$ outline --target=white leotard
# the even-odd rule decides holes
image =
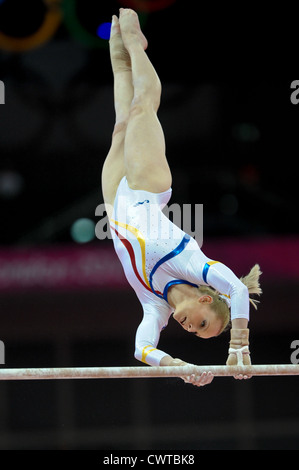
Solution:
[[[167,354],[157,348],[161,330],[167,326],[169,318],[174,311],[167,301],[167,291],[172,284],[185,283],[197,286],[202,285],[209,285],[229,298],[231,306],[231,318],[244,318],[249,319],[249,299],[248,290],[232,271],[223,264],[212,260],[206,257],[195,240],[175,225],[163,214],[162,209],[168,202],[171,196],[171,189],[165,192],[157,194],[141,190],[131,190],[124,176],[119,185],[114,204],[114,208],[110,223],[111,231],[115,249],[120,260],[127,278],[143,307],[143,318],[136,332],[135,355],[137,359],[150,365],[159,365],[160,361]]]

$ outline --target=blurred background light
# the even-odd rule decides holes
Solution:
[[[24,2],[19,0],[12,0],[0,3],[0,49],[16,52],[21,52],[38,47],[52,38],[56,32],[61,22],[62,15],[60,9],[58,9],[55,0],[49,0],[45,2],[38,0],[31,0],[29,10],[28,2]]]
[[[220,210],[224,215],[231,216],[236,214],[238,210],[239,205],[238,200],[234,194],[226,194],[221,197],[219,202]]]
[[[107,22],[100,24],[97,30],[97,35],[101,38],[105,40],[109,40],[110,36],[111,28],[111,22]]]
[[[91,219],[85,218],[80,218],[73,223],[71,227],[71,236],[74,241],[78,243],[86,243],[92,241],[95,237],[95,224]]]
[[[244,142],[252,143],[257,142],[260,138],[260,132],[254,123],[238,123],[233,126],[232,130],[232,134],[235,139],[239,141]]]
[[[18,196],[22,192],[24,185],[24,180],[22,176],[18,173],[10,170],[0,171],[0,197],[4,199],[12,199]]]
[[[9,36],[20,37],[25,37],[36,32],[40,27],[44,20],[47,9],[45,3],[38,0],[31,0],[30,5],[30,14],[28,14],[28,3],[18,0],[11,0],[0,3],[1,8],[0,25],[0,30]]]

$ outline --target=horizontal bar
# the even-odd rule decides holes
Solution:
[[[185,366],[165,367],[149,367],[145,366],[137,367],[86,367],[64,368],[24,368],[0,369],[0,380],[34,380],[57,379],[101,379],[124,378],[158,378],[185,377],[193,374],[200,375],[204,372],[210,372],[216,377],[243,375],[258,376],[286,376],[299,375],[299,365],[271,365],[231,366],[225,366],[221,365],[215,366],[198,366],[189,364]]]

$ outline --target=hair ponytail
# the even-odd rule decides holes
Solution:
[[[245,276],[240,278],[240,280],[248,289],[249,295],[251,294],[255,294],[260,295],[262,292],[262,288],[261,290],[260,285],[259,278],[262,273],[258,264],[256,264],[251,270],[248,275]],[[256,310],[257,309],[257,305],[259,302],[258,300],[249,298],[251,299],[249,300]]]

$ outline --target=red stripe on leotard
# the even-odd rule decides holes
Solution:
[[[111,226],[111,227],[114,231],[127,250],[130,257],[131,263],[135,274],[140,283],[149,291],[152,292],[152,290],[148,287],[140,276],[136,265],[135,256],[133,248],[129,241],[118,232],[115,228]]]

